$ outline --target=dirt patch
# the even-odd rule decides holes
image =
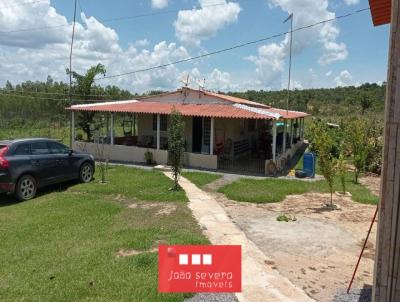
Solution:
[[[344,196],[334,196],[334,203],[338,205],[338,210],[329,210],[324,206],[330,198],[329,194],[312,193],[288,196],[282,203],[262,204],[240,203],[229,200],[222,194],[212,193],[223,206],[232,219],[246,234],[273,262],[265,264],[276,269],[302,289],[310,296],[318,301],[331,301],[340,288],[345,289],[350,279],[376,206],[357,203]],[[372,284],[373,262],[375,247],[376,225],[375,225],[369,241],[365,255],[362,259],[357,277],[354,284],[354,288],[360,288]],[[297,221],[287,222],[280,222],[275,219],[281,214],[295,216]]]
[[[116,255],[117,258],[122,257],[128,257],[133,256],[144,253],[151,253],[156,252],[159,250],[156,248],[151,248],[153,249],[143,251],[139,251],[134,249],[122,249],[117,252]]]
[[[151,249],[147,250],[143,250],[127,249],[122,249],[117,252],[116,255],[117,259],[119,257],[126,257],[133,256],[144,253],[149,253],[158,252],[158,246],[161,245],[166,245],[169,243],[165,240],[158,240],[154,242]]]
[[[380,192],[380,189],[381,179],[378,175],[374,175],[372,174],[364,177],[363,177],[359,180],[361,184],[367,187],[371,192],[377,196],[379,196]]]
[[[177,205],[169,203],[155,202],[147,201],[140,201],[136,199],[128,198],[121,194],[117,194],[115,195],[110,195],[110,198],[113,202],[117,202],[126,206],[129,208],[133,209],[156,210],[155,216],[169,215],[173,213],[177,210]]]
[[[132,209],[138,208],[145,209],[156,209],[157,211],[155,214],[155,216],[169,215],[177,210],[177,206],[173,204],[148,203],[134,203],[127,206]]]

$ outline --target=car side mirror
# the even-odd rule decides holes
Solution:
[[[69,157],[70,156],[72,155],[74,151],[71,149],[69,149],[67,153],[68,153]]]

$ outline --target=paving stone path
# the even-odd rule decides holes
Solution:
[[[242,293],[235,294],[240,302],[259,302],[263,301],[274,302],[304,302],[313,301],[302,289],[298,288],[276,270],[272,269],[266,265],[273,259],[268,259],[254,243],[248,239],[244,233],[230,219],[223,208],[213,197],[197,187],[182,176],[179,183],[185,191],[189,200],[189,206],[204,232],[212,244],[229,245],[242,245]],[[170,172],[164,172],[167,177],[172,177]]]

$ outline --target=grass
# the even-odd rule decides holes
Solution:
[[[160,301],[176,302],[181,301],[188,295],[180,294],[157,294],[157,254],[147,252],[135,256],[116,258],[116,252],[122,249],[148,250],[156,246],[158,240],[162,240],[170,244],[202,244],[207,243],[187,206],[184,192],[175,192],[167,191],[172,182],[159,172],[144,171],[131,168],[115,167],[109,173],[110,184],[103,185],[95,181],[90,184],[72,184],[64,190],[52,192],[53,188],[31,201],[16,203],[7,196],[0,196],[0,281],[0,294],[2,301]],[[159,208],[166,205],[173,205],[176,209],[168,215],[158,215]],[[149,204],[150,199],[152,204],[161,207],[145,207],[127,208],[127,203]]]
[[[198,187],[202,187],[216,180],[221,178],[222,176],[221,174],[217,174],[202,172],[184,172],[183,171],[182,176],[186,178],[192,182]]]
[[[310,182],[298,180],[274,179],[267,178],[262,180],[250,179],[242,179],[219,189],[219,192],[223,193],[230,199],[238,201],[258,203],[267,203],[283,201],[287,195],[302,194],[310,192],[329,193],[329,188],[325,180]],[[365,187],[360,184],[354,184],[352,174],[348,173],[346,180],[347,188],[345,189],[352,194],[353,201],[368,204],[377,204],[379,198],[374,195]],[[334,191],[341,191],[341,187],[338,179],[334,186]]]

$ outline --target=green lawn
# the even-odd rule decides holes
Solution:
[[[109,172],[110,183],[105,185],[95,181],[90,184],[72,184],[65,191],[56,187],[46,191],[34,200],[18,203],[5,196],[0,196],[0,293],[1,301],[157,301],[183,301],[184,294],[157,294],[157,253],[145,253],[134,256],[117,258],[116,253],[121,249],[133,249],[146,251],[157,246],[157,241],[161,240],[170,244],[202,244],[207,243],[187,206],[184,192],[173,192],[168,190],[172,182],[159,172],[145,171],[131,168],[113,167]],[[160,213],[164,206],[174,207],[170,214]],[[127,205],[135,203],[138,207],[130,209]]]
[[[217,174],[202,172],[184,172],[183,171],[182,176],[186,178],[192,182],[199,187],[202,187],[222,177],[222,175],[221,174]]]
[[[312,182],[308,182],[299,180],[274,179],[268,178],[263,180],[247,179],[241,179],[220,189],[219,192],[223,193],[230,199],[238,201],[260,203],[279,202],[284,200],[287,195],[302,194],[309,192],[318,192],[325,193],[329,192],[329,188],[324,180]],[[353,176],[349,173],[346,180],[347,186],[346,190],[352,194],[352,199],[357,202],[369,204],[375,204],[378,202],[378,198],[362,185],[353,183]],[[338,191],[342,191],[338,179],[333,190]]]

